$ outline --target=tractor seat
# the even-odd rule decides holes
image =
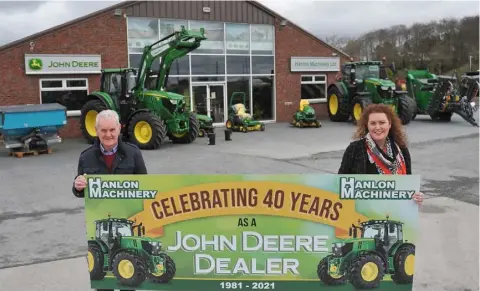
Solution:
[[[299,110],[302,111],[304,110],[304,107],[309,105],[309,101],[307,100],[301,100],[299,106]]]
[[[241,103],[236,103],[238,104],[233,105],[233,109],[236,115],[242,119],[249,118],[251,118],[251,115],[246,112],[246,110],[245,105]]]

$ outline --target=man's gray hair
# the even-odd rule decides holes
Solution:
[[[120,124],[119,119],[119,117],[116,111],[112,110],[103,110],[97,115],[96,120],[96,125],[94,126],[98,127],[99,122],[102,118],[104,120],[113,119],[115,120],[117,125]]]

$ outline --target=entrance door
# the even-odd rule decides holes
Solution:
[[[227,120],[225,119],[224,94],[224,84],[196,84],[192,85],[193,97],[192,99],[193,103],[193,111],[199,114],[206,115],[212,118],[214,123],[223,123]]]

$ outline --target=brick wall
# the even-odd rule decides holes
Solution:
[[[332,57],[333,50],[297,28],[290,25],[283,27],[279,25],[278,19],[275,26],[276,32],[275,40],[276,50],[276,99],[277,121],[291,121],[294,112],[298,109],[301,96],[301,77],[302,73],[290,73],[290,56]],[[328,117],[326,103],[314,103],[312,105],[316,111],[319,119]],[[315,73],[310,72],[302,74],[327,74],[327,85],[334,82],[337,72],[317,72]],[[349,59],[339,54],[338,53],[341,59],[341,64]],[[292,102],[292,105],[286,105],[285,102]]]

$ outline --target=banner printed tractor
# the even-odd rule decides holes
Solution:
[[[321,127],[321,123],[317,120],[316,115],[316,113],[312,106],[310,105],[308,100],[304,99],[300,101],[299,108],[294,114],[293,117],[292,125],[293,125],[300,128],[307,127],[314,127],[318,128]]]
[[[391,67],[392,72],[396,70],[394,64],[389,66],[383,65],[381,61],[363,61],[355,62],[351,61],[342,65],[342,75],[338,78],[336,84],[331,84],[328,88],[328,113],[331,120],[335,122],[347,122],[351,116],[355,124],[360,119],[363,111],[371,103],[379,104],[379,103],[391,106],[401,120],[403,124],[408,124],[416,111],[416,105],[414,100],[408,96],[408,91],[397,90],[397,85],[389,79],[386,73],[386,67]]]
[[[249,131],[265,131],[265,124],[252,118],[251,114],[247,113],[246,102],[246,94],[243,92],[234,92],[230,99],[228,110],[228,118],[226,122],[226,128],[234,131],[238,131],[246,133]]]
[[[167,283],[175,276],[176,270],[176,266],[174,262],[162,249],[162,244],[160,241],[146,237],[142,237],[145,233],[145,227],[141,224],[135,226],[133,221],[125,219],[114,218],[110,218],[95,221],[95,238],[88,239],[88,254],[87,258],[90,275],[91,280],[103,280],[108,271],[112,271],[115,277],[122,285],[135,287],[143,283],[146,278],[156,283]],[[137,236],[134,235],[135,229],[138,230]]]
[[[141,149],[156,149],[164,142],[167,136],[174,143],[192,143],[198,135],[199,127],[198,121],[194,113],[187,110],[183,95],[165,91],[170,68],[173,62],[199,47],[201,42],[206,39],[203,27],[199,32],[186,30],[182,25],[182,29],[171,34],[148,46],[145,46],[138,71],[132,68],[106,69],[102,70],[101,89],[88,95],[88,101],[81,110],[81,128],[84,136],[91,144],[96,137],[95,120],[97,115],[101,110],[110,109],[119,112],[123,138],[135,144]],[[155,88],[151,89],[146,86],[147,78],[153,63],[157,58],[161,58],[159,74]]]
[[[476,108],[473,98],[477,97],[479,85],[478,80],[478,72],[471,72],[464,75],[460,81],[458,77],[440,76],[431,73],[427,70],[411,70],[407,72],[407,89],[410,94],[416,101],[418,109],[413,118],[417,115],[429,115],[432,120],[447,121],[451,121],[452,114],[456,113],[472,125],[478,126],[474,116],[474,112]]]
[[[403,239],[402,222],[390,220],[387,214],[386,220],[371,220],[360,223],[360,226],[353,225],[350,229],[350,237],[353,232],[353,238],[338,242],[332,244],[332,254],[328,255],[321,260],[317,268],[317,273],[320,280],[327,285],[337,285],[344,284],[348,281],[355,287],[359,289],[366,289],[377,288],[385,275],[390,274],[393,281],[399,284],[409,284],[413,282],[415,253],[415,245]],[[357,229],[361,230],[361,237],[357,239]]]

